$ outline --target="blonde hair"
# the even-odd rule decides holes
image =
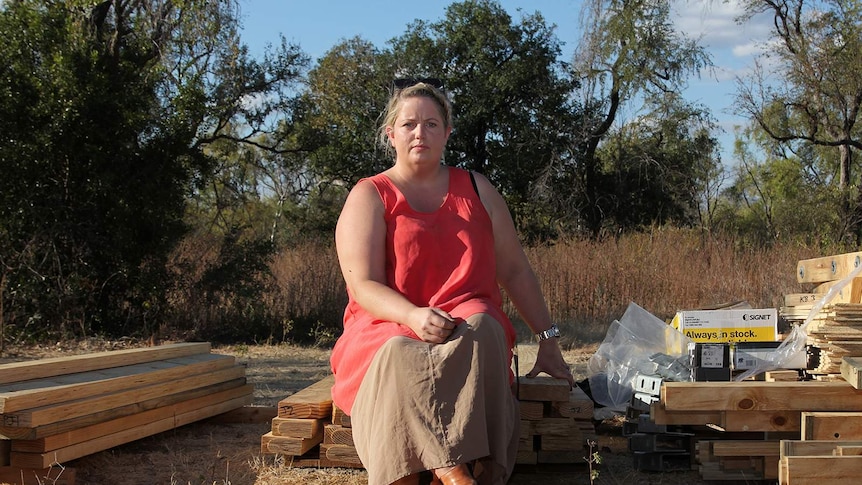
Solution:
[[[444,92],[430,84],[423,82],[422,81],[402,89],[396,89],[388,101],[387,106],[383,114],[383,121],[379,128],[378,138],[378,142],[381,148],[389,155],[395,157],[394,149],[390,143],[386,129],[394,125],[400,110],[400,106],[402,101],[408,98],[417,97],[426,97],[432,100],[437,104],[444,122],[444,127],[448,128],[452,126],[452,108],[451,103]]]

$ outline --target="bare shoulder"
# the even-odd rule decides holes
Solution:
[[[354,208],[365,209],[376,206],[382,207],[382,202],[376,187],[370,180],[366,179],[360,181],[351,189],[345,202],[344,210],[350,210]]]
[[[507,210],[503,199],[495,186],[482,174],[474,171],[473,172],[480,198],[485,206],[487,211],[492,215],[496,212]]]

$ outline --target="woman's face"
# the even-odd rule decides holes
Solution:
[[[397,161],[404,161],[416,163],[432,163],[439,164],[446,143],[452,128],[446,126],[439,106],[433,99],[423,96],[414,96],[402,100],[394,124],[386,129],[387,135],[395,150]]]

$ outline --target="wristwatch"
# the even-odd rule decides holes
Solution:
[[[537,341],[542,342],[540,341],[546,340],[553,337],[559,338],[561,335],[558,325],[553,323],[550,328],[546,330],[536,334]]]

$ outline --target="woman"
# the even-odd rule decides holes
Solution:
[[[335,233],[338,257],[349,295],[342,333],[330,357],[336,381],[332,392],[334,403],[351,416],[355,447],[368,472],[370,485],[417,484],[421,472],[430,470],[435,484],[458,485],[477,483],[505,483],[511,474],[517,450],[518,407],[511,390],[511,361],[515,335],[513,325],[502,310],[501,285],[535,334],[545,332],[530,377],[542,372],[574,382],[555,337],[547,338],[553,326],[536,278],[521,247],[510,213],[499,193],[484,176],[440,164],[452,126],[451,105],[443,91],[425,81],[398,88],[389,101],[380,133],[383,145],[395,153],[395,165],[376,176],[361,180],[350,192],[339,219]]]

